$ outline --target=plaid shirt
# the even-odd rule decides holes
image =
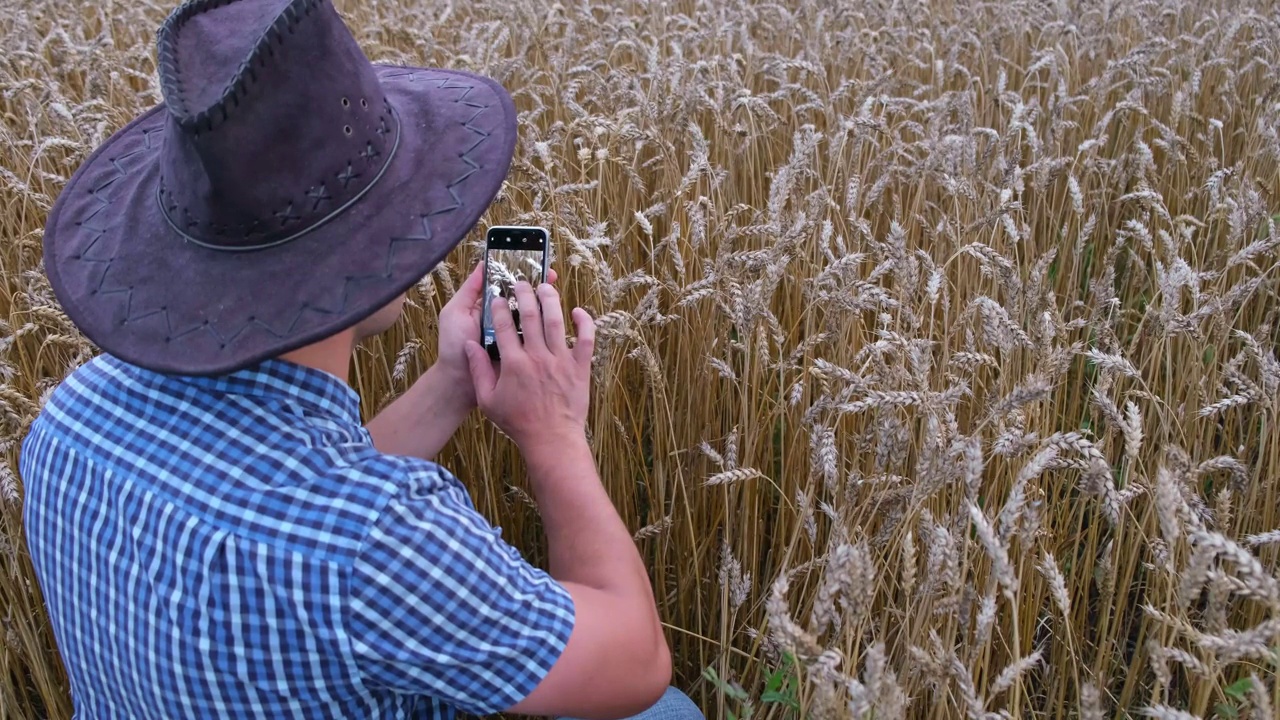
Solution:
[[[457,709],[484,715],[509,707],[532,691],[559,657],[574,623],[574,607],[563,586],[525,562],[475,510],[459,480],[433,462],[378,453],[360,421],[358,395],[327,373],[277,360],[218,378],[180,377],[150,372],[103,354],[73,373],[54,392],[23,443],[20,468],[26,486],[24,520],[29,548],[70,682],[78,718],[449,718]]]

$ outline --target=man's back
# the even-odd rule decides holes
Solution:
[[[78,370],[55,391],[24,443],[21,466],[26,488],[24,519],[30,550],[72,685],[77,714],[83,717],[448,717],[452,705],[482,714],[508,707],[532,690],[559,656],[573,626],[573,601],[550,577],[526,565],[475,512],[462,486],[446,471],[426,461],[378,453],[360,421],[357,396],[348,386],[320,371],[277,360],[219,378],[175,377],[144,370],[104,355]]]

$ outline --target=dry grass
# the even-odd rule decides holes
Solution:
[[[491,220],[551,227],[566,292],[602,319],[591,435],[605,480],[651,567],[684,686],[717,718],[744,705],[698,677],[706,666],[746,689],[758,716],[784,717],[785,705],[759,702],[763,681],[787,649],[798,657],[799,701],[810,716],[899,717],[1276,717],[1280,517],[1279,221],[1280,29],[1274,4],[1185,0],[1047,0],[752,4],[736,0],[415,3],[386,0],[342,5],[375,60],[440,63],[496,74],[513,92],[523,115],[518,163]],[[1,425],[9,459],[47,389],[93,352],[59,311],[40,270],[39,232],[53,196],[90,148],[158,97],[150,42],[167,4],[15,0],[0,17],[0,285]],[[2,472],[0,708],[19,716],[69,717],[65,683],[22,547],[17,480]],[[373,413],[432,361],[433,314],[475,254],[470,245],[422,283],[407,321],[358,356],[356,382]],[[476,420],[448,447],[443,461],[472,485],[478,506],[537,557],[538,526],[510,443]]]

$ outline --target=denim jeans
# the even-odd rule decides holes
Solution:
[[[669,687],[656,704],[637,715],[633,716],[627,720],[705,720],[704,715],[687,695],[674,687]],[[568,717],[561,720],[573,720]]]

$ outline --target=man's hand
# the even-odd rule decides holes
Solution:
[[[594,345],[594,324],[589,314],[581,308],[575,308],[572,314],[576,329],[576,344],[571,350],[566,342],[564,319],[558,292],[549,284],[543,284],[535,290],[528,282],[520,281],[514,287],[522,318],[523,344],[517,334],[512,313],[505,298],[496,298],[490,306],[501,362],[493,363],[476,339],[468,340],[465,347],[475,394],[482,411],[528,454],[532,445],[574,440],[583,438],[590,397],[590,371]]]
[[[439,316],[439,324],[437,365],[442,376],[447,382],[456,384],[460,392],[464,392],[468,410],[475,408],[477,403],[465,348],[469,342],[477,342],[480,337],[484,283],[483,279],[484,265],[482,260],[476,266],[455,294],[443,307]],[[557,278],[555,270],[549,269],[547,283],[554,284]]]
[[[477,404],[465,349],[468,342],[474,343],[480,336],[480,321],[483,290],[483,264],[479,264],[442,309],[439,317],[438,360],[407,391],[367,424],[376,447],[382,452],[433,459]],[[554,282],[557,274],[552,270],[548,272],[548,282]]]

